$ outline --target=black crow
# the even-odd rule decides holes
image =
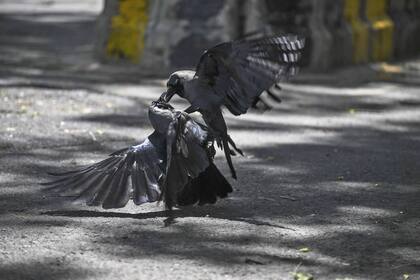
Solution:
[[[149,202],[164,200],[166,205],[170,209],[176,205],[184,206],[194,204],[215,203],[218,197],[222,198],[232,191],[232,187],[213,163],[214,151],[212,137],[205,126],[195,121],[183,112],[177,111],[167,103],[155,100],[149,108],[149,119],[155,131],[141,144],[120,150],[111,154],[107,159],[86,167],[67,172],[50,174],[59,177],[57,180],[43,184],[51,187],[47,189],[65,196],[72,196],[76,200],[85,202],[91,206],[101,206],[106,209],[124,207],[131,198],[137,205]]]
[[[185,110],[188,114],[199,110],[209,128],[215,136],[217,143],[224,151],[233,178],[237,177],[231,159],[231,154],[236,154],[230,149],[229,143],[236,152],[243,153],[236,146],[227,132],[227,127],[220,108],[224,105],[233,115],[240,115],[246,113],[249,107],[255,106],[258,102],[262,102],[260,96],[265,90],[276,101],[281,101],[268,90],[283,79],[295,74],[297,69],[297,63],[300,57],[300,53],[304,46],[304,39],[292,35],[287,36],[278,36],[249,40],[239,40],[220,44],[205,51],[194,71],[187,70],[174,72],[170,77],[167,83],[167,91],[161,96],[167,103],[175,93],[191,102],[191,106]]]

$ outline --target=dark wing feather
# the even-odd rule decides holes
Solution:
[[[232,193],[232,188],[230,184],[213,163],[209,163],[211,164],[197,177],[190,181],[178,195],[178,204],[182,206],[190,205],[198,203],[200,205],[208,203],[212,204],[216,202],[218,198],[223,198],[227,197],[228,193]]]
[[[166,205],[169,209],[178,203],[177,199],[179,194],[190,181],[195,178],[209,166],[210,161],[206,146],[208,139],[208,133],[205,128],[194,121],[186,113],[179,113],[173,122],[169,126],[167,137],[167,160],[166,177],[163,186],[163,192]]]
[[[211,98],[208,92],[218,95],[222,103],[218,105],[225,105],[233,115],[239,115],[245,113],[255,102],[260,94],[282,80],[295,74],[297,69],[297,63],[300,57],[300,53],[304,46],[304,39],[293,36],[279,36],[252,40],[243,40],[220,44],[210,49],[203,54],[196,69],[196,77],[198,77],[200,86],[211,87],[212,90],[202,91],[207,93],[202,95],[201,98]]]
[[[206,127],[197,123],[186,114],[179,112],[169,127],[166,137],[154,133],[141,144],[112,153],[109,158],[89,166],[68,172],[51,174],[59,177],[57,180],[43,184],[49,186],[48,190],[54,191],[60,195],[73,197],[78,201],[86,202],[90,206],[101,206],[106,209],[124,207],[131,197],[135,204],[157,201],[163,198],[169,208],[177,203],[177,196],[189,182],[195,178],[209,166],[211,156],[207,148],[209,137]],[[162,196],[161,185],[163,190]]]
[[[101,206],[107,209],[124,207],[131,197],[136,204],[157,201],[160,197],[161,191],[157,183],[165,169],[162,165],[163,161],[166,161],[165,154],[161,152],[163,143],[158,141],[154,141],[155,138],[153,134],[141,144],[112,153],[109,158],[89,166],[76,170],[68,172],[51,174],[60,178],[54,181],[43,184],[50,186],[50,190],[65,196],[72,196],[78,201],[82,201],[92,206]]]

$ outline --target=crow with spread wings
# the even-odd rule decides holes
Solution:
[[[245,114],[249,108],[263,101],[260,97],[265,90],[274,100],[280,100],[268,90],[284,79],[294,74],[305,41],[295,36],[278,36],[260,39],[236,41],[218,45],[206,51],[202,56],[195,72],[191,71],[178,71],[172,74],[167,83],[168,90],[149,107],[149,119],[155,131],[142,143],[113,153],[107,159],[89,166],[68,172],[51,174],[59,178],[46,184],[51,190],[63,195],[70,196],[89,205],[110,208],[124,207],[131,198],[136,205],[163,200],[169,210],[176,205],[180,206],[196,204],[215,203],[218,198],[225,198],[233,188],[212,162],[215,154],[214,141],[223,149],[233,178],[237,178],[230,156],[235,154],[233,150],[242,154],[228,134],[226,124],[220,107],[225,106],[234,115]],[[184,112],[178,111],[167,103],[175,93],[188,100],[192,105]],[[188,114],[196,111],[200,111],[207,126],[194,121]]]
[[[175,205],[182,206],[197,204],[215,203],[217,199],[226,197],[228,193],[232,192],[232,187],[213,163],[214,154],[213,139],[206,126],[195,121],[183,112],[174,110],[172,106],[164,102],[156,101],[149,108],[149,119],[155,131],[141,144],[120,150],[111,154],[108,158],[92,165],[72,171],[61,173],[49,173],[59,178],[54,181],[42,184],[49,186],[48,191],[52,191],[64,196],[73,197],[75,201],[85,202],[90,206],[101,206],[106,209],[124,207],[131,198],[138,205],[149,202],[164,201],[169,210]]]
[[[271,87],[276,86],[278,82],[295,74],[302,49],[304,45],[304,39],[294,36],[276,36],[266,38],[250,40],[239,40],[220,44],[204,52],[200,59],[195,71],[184,70],[175,72],[171,75],[167,83],[167,91],[160,97],[167,102],[176,94],[188,100],[191,105],[184,111],[190,113],[198,111],[202,114],[204,120],[211,131],[215,136],[218,146],[222,148],[231,171],[232,177],[236,179],[236,173],[231,160],[231,155],[235,154],[234,150],[242,155],[242,152],[235,144],[227,132],[227,127],[220,108],[224,106],[235,116],[246,113],[248,109],[263,101],[260,97],[263,92],[267,92],[269,96],[276,101],[281,101],[269,91]]]

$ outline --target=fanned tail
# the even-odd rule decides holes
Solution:
[[[188,183],[183,190],[178,196],[178,204],[181,206],[193,205],[197,203],[200,205],[207,204],[214,204],[218,198],[225,198],[228,194],[232,192],[232,187],[230,184],[213,163],[210,163],[206,170],[199,175],[199,176]]]

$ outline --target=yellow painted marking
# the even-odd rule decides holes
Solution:
[[[111,29],[106,48],[108,55],[119,58],[127,58],[133,62],[138,63],[141,57],[142,52],[144,48],[144,42],[148,19],[148,10],[149,0],[119,0],[119,14],[112,17],[111,22]]]
[[[369,34],[368,25],[361,20],[360,15],[360,10],[361,0],[345,0],[344,10],[344,14],[346,21],[350,24],[352,31],[353,60],[355,64],[367,62],[369,57]]]
[[[382,61],[387,60],[391,58],[393,53],[393,39],[394,25],[392,21],[386,13],[387,8],[387,4],[386,0],[366,0],[366,17],[370,24],[370,56],[373,61]]]
[[[385,63],[381,63],[379,68],[380,70],[381,71],[385,73],[395,74],[399,74],[402,73],[402,67],[397,65],[393,65],[383,62]]]

